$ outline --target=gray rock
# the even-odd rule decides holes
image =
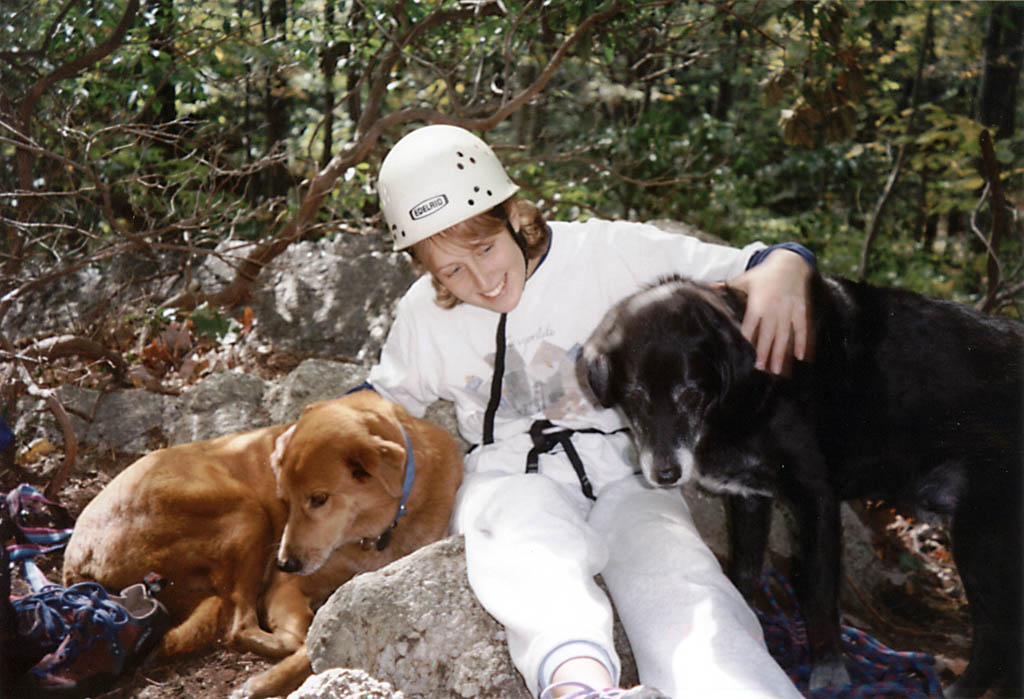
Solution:
[[[703,539],[720,559],[726,559],[728,555],[728,533],[725,502],[725,496],[710,492],[691,481],[682,487],[682,493],[688,504],[695,523]],[[795,524],[790,511],[783,505],[776,503],[773,513],[769,543],[769,565],[777,566],[789,561],[794,555],[793,533]]]
[[[482,609],[469,589],[465,575],[464,550],[461,538],[452,538],[428,546],[376,572],[360,574],[338,589],[318,611],[307,635],[307,645],[314,673],[333,667],[359,668],[387,681],[411,698],[476,697],[486,696],[528,699],[529,694],[509,658],[503,628]]]
[[[265,396],[273,425],[296,420],[304,407],[313,402],[340,397],[347,391],[365,381],[369,367],[363,365],[319,359],[307,359],[281,380],[271,385]]]
[[[78,442],[94,445],[104,451],[114,451],[132,454],[140,454],[164,444],[167,438],[165,426],[178,420],[180,407],[175,397],[150,392],[143,389],[133,389],[107,393],[67,384],[58,388],[55,395],[67,411]],[[44,401],[33,399],[19,400],[18,417],[13,429],[25,443],[44,437],[55,443],[61,443],[64,437]]]
[[[203,440],[227,434],[272,424],[270,412],[263,398],[268,388],[268,383],[257,377],[234,371],[227,371],[206,377],[181,395],[181,417],[171,428],[168,435],[170,445]]]
[[[345,236],[332,243],[299,242],[288,247],[261,276],[250,302],[257,318],[256,331],[259,336],[272,341],[277,348],[311,353],[324,358],[348,358],[360,361],[373,361],[377,357],[393,318],[395,302],[417,276],[407,255],[386,251],[374,237]]]
[[[480,606],[469,587],[466,575],[463,538],[455,536],[424,548],[380,570],[357,576],[340,587],[319,610],[307,635],[307,647],[315,673],[334,667],[360,668],[400,689],[407,697],[428,699],[494,697],[527,699],[531,696],[509,657],[503,628]],[[636,667],[621,627],[616,620],[616,646],[623,662],[623,682],[636,683]]]
[[[173,293],[174,284],[180,283],[183,263],[180,255],[172,253],[157,253],[151,250],[135,249],[56,277],[15,298],[12,306],[0,322],[0,329],[12,342],[27,336],[74,333],[87,326],[97,315],[120,312],[136,315],[150,304],[155,305]],[[51,258],[24,259],[18,275],[21,279],[44,279],[56,271]]]
[[[375,679],[361,670],[340,668],[333,668],[311,676],[297,689],[289,695],[287,699],[351,699],[357,697],[361,699],[405,699],[404,694],[396,690],[389,684]]]

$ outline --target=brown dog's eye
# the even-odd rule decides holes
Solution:
[[[327,502],[328,498],[328,493],[313,493],[309,499],[309,503],[312,508],[318,508],[323,506]]]
[[[353,478],[358,482],[363,482],[370,478],[369,472],[363,467],[362,463],[356,460],[351,460],[349,463]]]

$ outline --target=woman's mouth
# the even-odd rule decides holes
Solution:
[[[495,288],[490,291],[486,292],[480,292],[484,297],[489,299],[493,299],[497,297],[505,290],[506,286],[506,278],[503,277],[501,281]]]

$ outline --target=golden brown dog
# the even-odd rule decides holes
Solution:
[[[369,389],[308,406],[296,422],[158,450],[131,464],[92,500],[79,516],[64,558],[64,583],[93,579],[109,589],[122,589],[155,570],[171,583],[159,594],[174,623],[161,644],[160,655],[171,656],[201,649],[221,640],[233,648],[285,660],[247,682],[238,693],[247,696],[275,696],[294,689],[311,671],[304,643],[314,608],[355,573],[377,569],[445,535],[462,470],[460,448],[444,430],[412,416]]]

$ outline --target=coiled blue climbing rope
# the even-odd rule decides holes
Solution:
[[[805,625],[792,588],[783,575],[768,569],[762,577],[761,586],[770,606],[770,611],[755,610],[763,629],[767,648],[803,695],[815,699],[865,699],[869,697],[894,696],[916,699],[942,698],[942,689],[934,665],[935,659],[931,654],[911,651],[894,651],[863,631],[845,625],[841,627],[842,650],[852,684],[841,687],[831,686],[814,690],[808,688],[811,669]],[[781,588],[788,598],[785,609],[775,596],[775,588]]]

